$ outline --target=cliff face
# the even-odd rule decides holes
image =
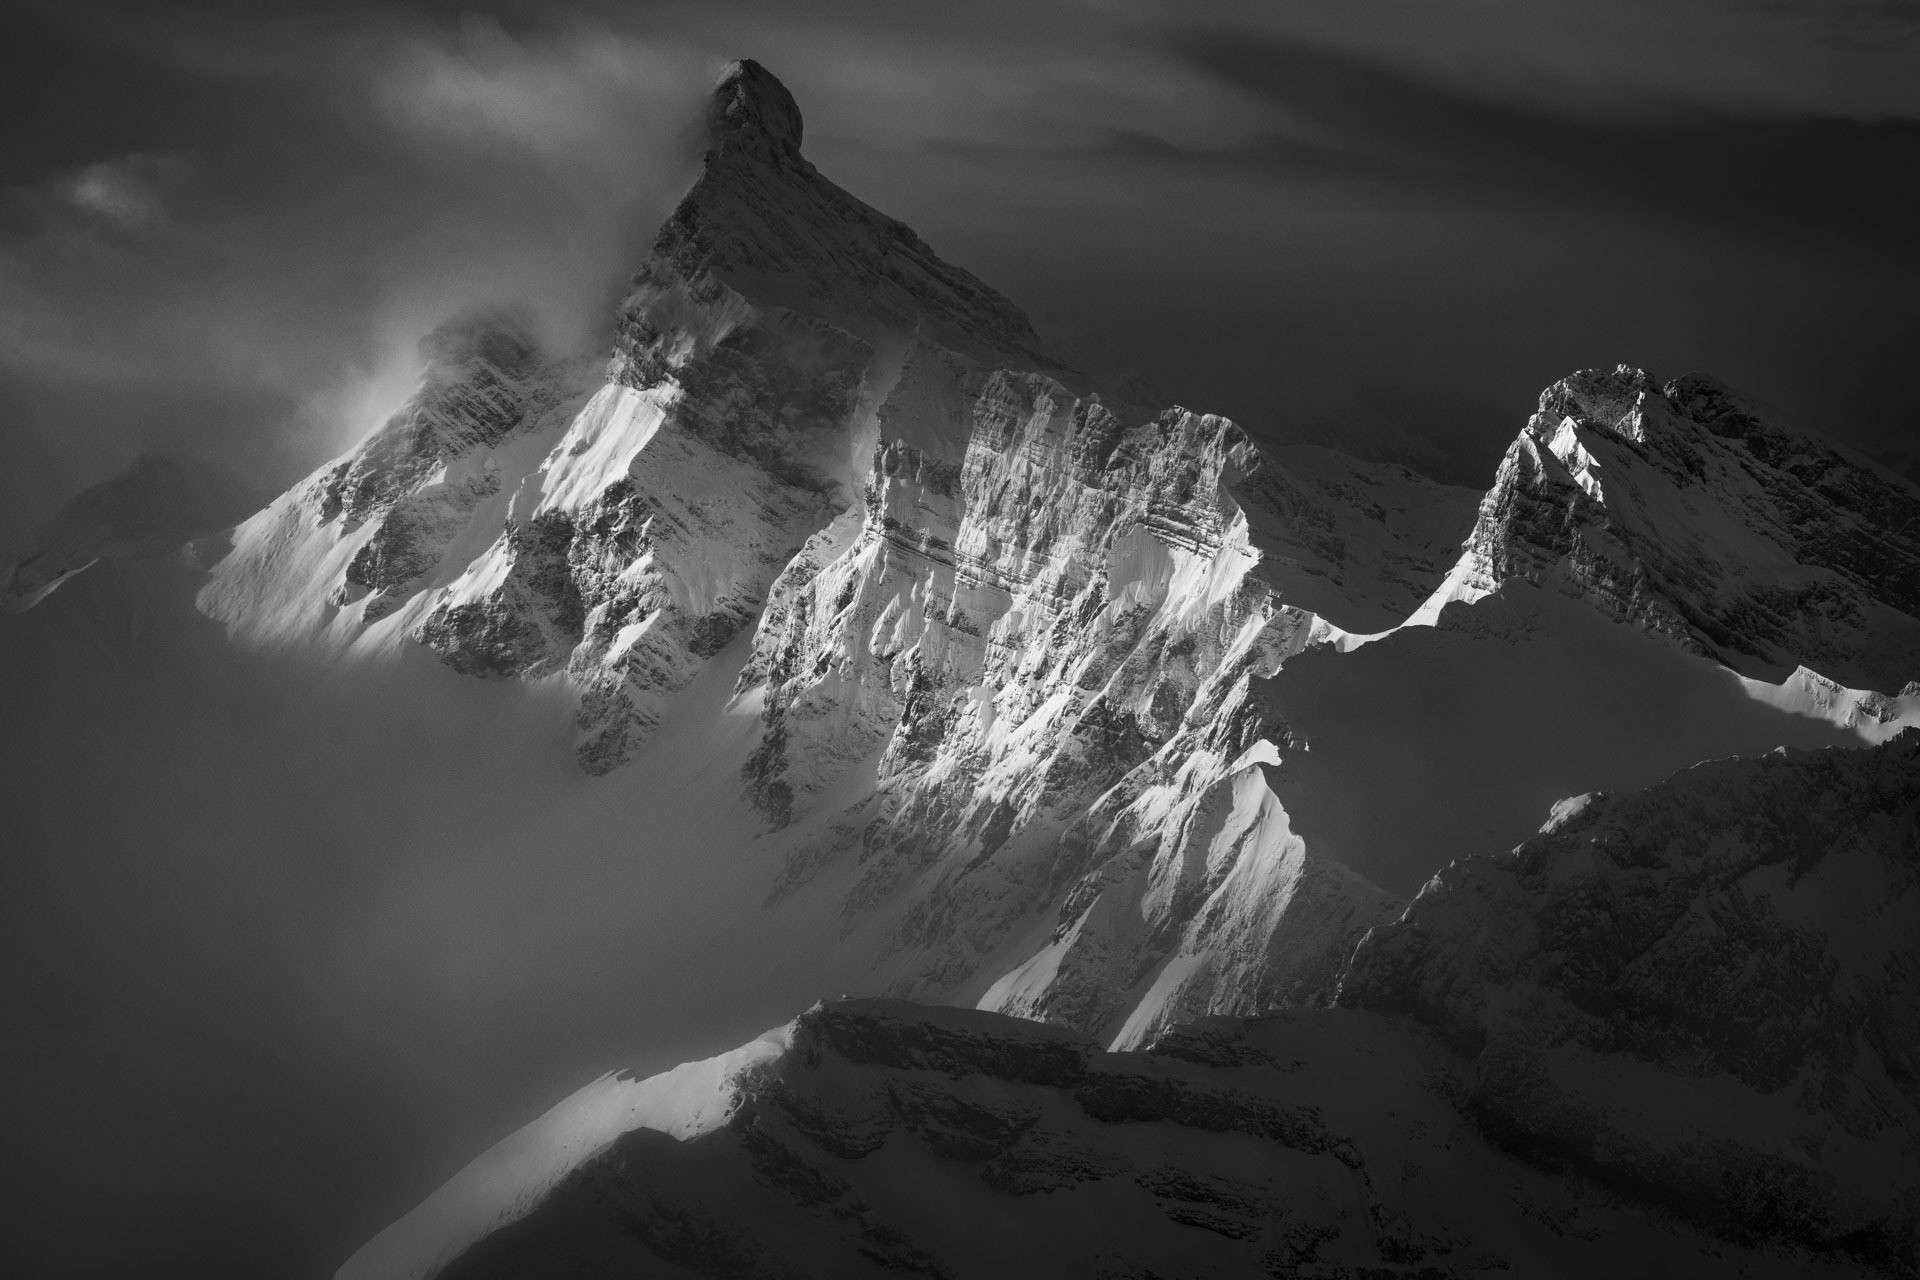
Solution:
[[[1844,685],[1890,693],[1916,678],[1915,655],[1920,653],[1920,491],[1870,461],[1768,422],[1755,407],[1714,379],[1694,374],[1661,385],[1640,369],[1578,372],[1543,391],[1537,411],[1506,454],[1458,566],[1422,614],[1429,619],[1449,600],[1475,600],[1509,581],[1522,580],[1575,593],[1608,614],[1647,629],[1744,673],[1776,682],[1802,665]]]
[[[1119,1274],[1360,1276],[1481,1274],[1914,1275],[1920,1159],[1916,1074],[1920,917],[1920,734],[1872,750],[1807,752],[1701,765],[1642,793],[1564,801],[1538,836],[1509,854],[1463,859],[1363,941],[1342,976],[1339,1005],[1259,1020],[1207,1019],[1163,1034],[1144,1052],[1108,1053],[1069,1031],[984,1014],[862,1000],[825,1005],[733,1054],[643,1081],[604,1078],[490,1152],[362,1251],[341,1276],[585,1276],[660,1269],[699,1276]]]
[[[782,577],[741,682],[763,694],[767,731],[748,769],[748,785],[776,822],[806,811],[848,771],[871,771],[871,792],[824,837],[861,850],[854,902],[878,902],[910,889],[911,905],[891,942],[920,992],[963,986],[1039,903],[1068,900],[1060,938],[985,997],[990,1004],[1117,1032],[1150,978],[1204,913],[1214,918],[1204,932],[1236,952],[1235,976],[1209,971],[1214,1007],[1249,1010],[1281,989],[1324,986],[1335,957],[1296,945],[1263,954],[1309,861],[1265,784],[1262,768],[1279,757],[1246,690],[1300,649],[1341,639],[1340,629],[1284,600],[1252,571],[1263,558],[1235,492],[1261,460],[1230,421],[1176,410],[1134,423],[1042,376],[997,374],[982,392],[969,446],[957,467],[898,439],[880,444],[859,527],[824,537]],[[1372,911],[1382,897],[1352,877],[1335,880],[1365,905],[1340,903],[1340,920]],[[1121,897],[1141,909],[1138,928],[1110,920]],[[817,843],[799,848],[791,878],[804,880]]]

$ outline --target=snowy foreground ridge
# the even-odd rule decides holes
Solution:
[[[572,700],[580,766],[616,789],[699,741],[698,805],[759,815],[766,913],[812,913],[878,995],[977,1006],[979,1016],[858,1002],[819,1009],[738,1053],[643,1082],[608,1076],[481,1160],[357,1258],[348,1275],[434,1275],[474,1239],[457,1272],[543,1273],[528,1257],[641,1247],[644,1267],[687,1274],[782,1274],[715,1205],[735,1195],[819,1246],[826,1275],[882,1264],[943,1274],[1007,1274],[998,1247],[1175,1258],[1330,1276],[1356,1266],[1488,1268],[1463,1242],[1499,1241],[1517,1275],[1535,1255],[1577,1275],[1639,1213],[1671,1215],[1617,1270],[1766,1267],[1776,1226],[1799,1248],[1910,1263],[1913,1148],[1910,936],[1912,813],[1853,775],[1911,775],[1920,703],[1920,491],[1864,458],[1787,427],[1712,378],[1587,369],[1547,387],[1483,495],[1325,449],[1262,442],[1224,417],[1116,398],[1051,353],[1014,304],[821,175],[803,155],[800,111],[777,79],[746,61],[715,89],[705,166],[633,279],[605,365],[547,353],[511,312],[465,317],[426,339],[417,393],[371,436],[236,527],[198,599],[242,643],[311,649],[351,666],[427,650],[461,674],[542,683]],[[1568,843],[1645,787],[1707,760],[1646,797],[1802,785],[1807,811],[1763,807],[1799,845],[1752,833],[1750,869],[1726,880],[1734,845],[1667,875],[1632,859],[1694,856],[1625,825],[1591,848]],[[96,493],[8,581],[21,608],[118,543],[116,506]],[[1686,1018],[1708,1008],[1785,1054],[1835,1009],[1820,1062],[1756,1068]],[[1845,993],[1803,1015],[1738,1002],[1796,973]],[[1587,804],[1513,860],[1499,858],[1555,799],[1600,786],[1620,798]],[[951,1221],[926,1222],[890,1189],[922,1179],[953,1194]],[[998,1212],[1043,1218],[1060,1209],[1056,1244],[978,1230]],[[604,1191],[652,1225],[624,1245],[584,1205]],[[1411,1118],[1384,1126],[1346,1082],[1367,1080]],[[1143,1124],[1191,1152],[1173,1167],[1140,1144]],[[1197,1019],[1285,1011],[1283,1021],[1185,1031]],[[1578,1208],[1583,1177],[1629,1197]],[[1671,1151],[1646,1146],[1669,1119],[1693,1136]],[[1895,1039],[1855,1044],[1870,1012]],[[1669,936],[1675,965],[1634,966]],[[1826,898],[1804,888],[1815,867],[1834,868]],[[1847,751],[1762,759],[1779,745]],[[1117,1217],[1139,1240],[1100,1245]]]
[[[1258,1276],[1547,1275],[1840,1276],[1913,1272],[1920,1200],[1920,1036],[1920,734],[1874,750],[1799,753],[1701,765],[1641,794],[1579,797],[1510,855],[1467,860],[1437,877],[1400,917],[1368,935],[1343,973],[1337,1005],[1258,1020],[1202,1020],[1162,1036],[1147,1052],[1109,1054],[1074,1033],[983,1013],[863,1000],[824,1005],[734,1053],[644,1081],[600,1080],[488,1153],[349,1261],[341,1280],[642,1275]]]

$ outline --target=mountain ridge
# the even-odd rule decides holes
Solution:
[[[1542,590],[1651,633],[1701,661],[1661,678],[1716,690],[1715,699],[1778,708],[1704,737],[1714,753],[1882,736],[1920,715],[1920,701],[1804,677],[1721,690],[1715,671],[1739,652],[1813,636],[1821,654],[1866,653],[1873,617],[1906,618],[1902,591],[1854,573],[1880,509],[1902,510],[1899,483],[1759,423],[1703,378],[1659,386],[1639,370],[1583,371],[1550,387],[1477,509],[1470,493],[1324,451],[1262,446],[1241,426],[1216,415],[1111,402],[1049,362],[1014,304],[821,176],[803,156],[800,108],[764,67],[741,61],[714,88],[707,159],[623,301],[603,382],[565,381],[520,339],[496,336],[489,348],[540,385],[458,441],[382,463],[389,430],[248,524],[200,599],[241,638],[280,642],[302,632],[364,659],[418,643],[466,674],[563,683],[577,700],[581,764],[606,775],[646,753],[698,675],[717,663],[735,686],[728,715],[757,718],[756,741],[712,803],[757,805],[786,866],[769,902],[836,914],[874,950],[878,989],[1060,1019],[1126,1047],[1194,1015],[1258,1012],[1325,992],[1350,943],[1403,900],[1354,868],[1370,852],[1338,830],[1299,832],[1282,794],[1318,758],[1292,722],[1283,668],[1328,653],[1400,654],[1421,649],[1409,623],[1549,647],[1593,629],[1532,600]],[[1826,526],[1829,596],[1872,618],[1803,634],[1744,604]],[[324,476],[405,475],[386,510],[354,527]],[[1725,529],[1715,582],[1751,563],[1757,587],[1716,611],[1693,549]],[[469,385],[423,392],[493,405],[494,364],[467,362]],[[1689,762],[1649,724],[1632,747],[1669,768]],[[1679,612],[1698,591],[1718,644]],[[1425,853],[1415,884],[1459,850],[1443,843]],[[433,416],[418,399],[396,422]]]
[[[1459,565],[1416,617],[1430,622],[1447,601],[1478,599],[1509,579],[1567,575],[1566,587],[1604,610],[1746,674],[1776,680],[1803,665],[1845,684],[1892,693],[1913,680],[1920,629],[1920,490],[1862,455],[1764,422],[1745,399],[1713,378],[1691,373],[1662,385],[1644,370],[1625,365],[1578,372],[1547,387],[1533,416],[1507,452]]]

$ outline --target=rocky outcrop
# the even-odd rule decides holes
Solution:
[[[492,446],[558,402],[544,359],[524,320],[510,313],[480,312],[439,327],[421,341],[422,383],[402,408],[349,455],[327,468],[316,484],[317,515],[323,522],[340,520],[351,530],[414,496],[437,470],[477,449]],[[394,552],[382,552],[376,539],[356,559],[351,581],[405,582],[398,572],[381,570],[380,562]]]
[[[1507,453],[1454,573],[1422,612],[1428,621],[1450,600],[1474,600],[1517,578],[1574,593],[1602,610],[1748,674],[1775,682],[1803,665],[1847,686],[1891,692],[1915,678],[1915,655],[1920,653],[1920,489],[1870,460],[1771,423],[1757,407],[1714,379],[1693,373],[1661,385],[1644,371],[1626,366],[1576,373],[1543,391],[1537,411]]]
[[[1785,1234],[1910,1271],[1920,1259],[1920,1018],[1920,732],[1910,731],[1875,750],[1802,752],[1702,764],[1640,794],[1582,796],[1562,803],[1540,835],[1505,856],[1465,859],[1434,878],[1397,921],[1374,931],[1358,949],[1341,991],[1342,1005],[1412,1015],[1469,1059],[1467,1104],[1488,1132],[1532,1158],[1557,1160],[1738,1235]]]
[[[212,568],[198,606],[247,641],[375,652],[405,641],[434,596],[497,531],[504,507],[580,405],[582,369],[543,353],[524,318],[512,312],[480,311],[446,322],[420,341],[420,382],[402,406],[355,449],[320,469],[232,531],[227,552]]]
[[[710,145],[701,177],[662,229],[627,307],[615,357],[616,376],[644,382],[670,352],[654,345],[657,335],[671,331],[675,302],[710,307],[722,289],[767,311],[787,310],[813,317],[867,341],[894,344],[909,336],[988,365],[1054,368],[1027,319],[1013,303],[968,273],[942,260],[909,227],[875,210],[826,179],[801,153],[802,113],[783,84],[757,63],[745,59],[732,65],[714,91],[708,111]]]

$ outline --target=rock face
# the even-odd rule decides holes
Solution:
[[[1134,422],[1040,374],[993,376],[976,404],[972,438],[956,467],[900,438],[882,439],[858,530],[832,529],[777,582],[741,685],[762,691],[767,729],[746,780],[776,823],[809,809],[849,771],[872,772],[865,799],[829,823],[824,842],[861,850],[855,904],[906,896],[910,905],[891,942],[904,991],[962,989],[1041,903],[1065,900],[1057,936],[985,995],[989,1005],[1137,1039],[1170,1015],[1268,1008],[1279,994],[1325,988],[1347,940],[1388,907],[1384,896],[1352,875],[1316,863],[1290,831],[1262,771],[1279,760],[1248,686],[1306,646],[1340,641],[1340,628],[1287,601],[1256,569],[1271,553],[1255,541],[1253,473],[1286,483],[1230,421],[1178,410]],[[819,845],[800,845],[792,876],[803,880]],[[1178,954],[1177,973],[1155,977]]]
[[[1212,1018],[1161,1035],[1145,1052],[1107,1053],[1072,1032],[983,1014],[859,1000],[823,1006],[735,1054],[636,1084],[604,1079],[497,1148],[366,1248],[341,1277],[675,1274],[707,1276],[1002,1275],[1913,1275],[1920,1266],[1920,1020],[1920,733],[1874,749],[1786,754],[1701,765],[1643,793],[1563,801],[1539,836],[1509,854],[1464,860],[1433,881],[1401,916],[1369,933],[1341,977],[1339,1005],[1252,1021]]]
[[[1850,687],[1892,692],[1915,678],[1920,645],[1920,490],[1870,460],[1768,423],[1757,408],[1714,379],[1693,373],[1660,386],[1647,372],[1624,366],[1576,373],[1543,391],[1536,414],[1509,449],[1458,566],[1423,612],[1430,619],[1448,601],[1477,599],[1513,579],[1549,584],[1582,597],[1606,613],[1647,629],[1744,673],[1776,682],[1801,665]]]
[[[1343,1005],[1413,1015],[1470,1060],[1468,1103],[1482,1125],[1516,1150],[1565,1163],[1735,1233],[1781,1233],[1912,1269],[1920,1232],[1920,1003],[1920,732],[1909,731],[1877,750],[1808,752],[1702,764],[1645,793],[1565,800],[1540,835],[1505,856],[1463,860],[1435,878],[1395,923],[1377,930],[1359,947],[1342,987]]]
[[[198,606],[246,641],[278,644],[310,643],[334,649],[376,653],[415,633],[432,602],[500,529],[505,509],[528,473],[559,436],[583,395],[581,370],[542,354],[524,320],[513,313],[480,312],[449,321],[422,340],[420,383],[404,405],[353,451],[320,469],[234,530],[229,551],[212,569]]]

